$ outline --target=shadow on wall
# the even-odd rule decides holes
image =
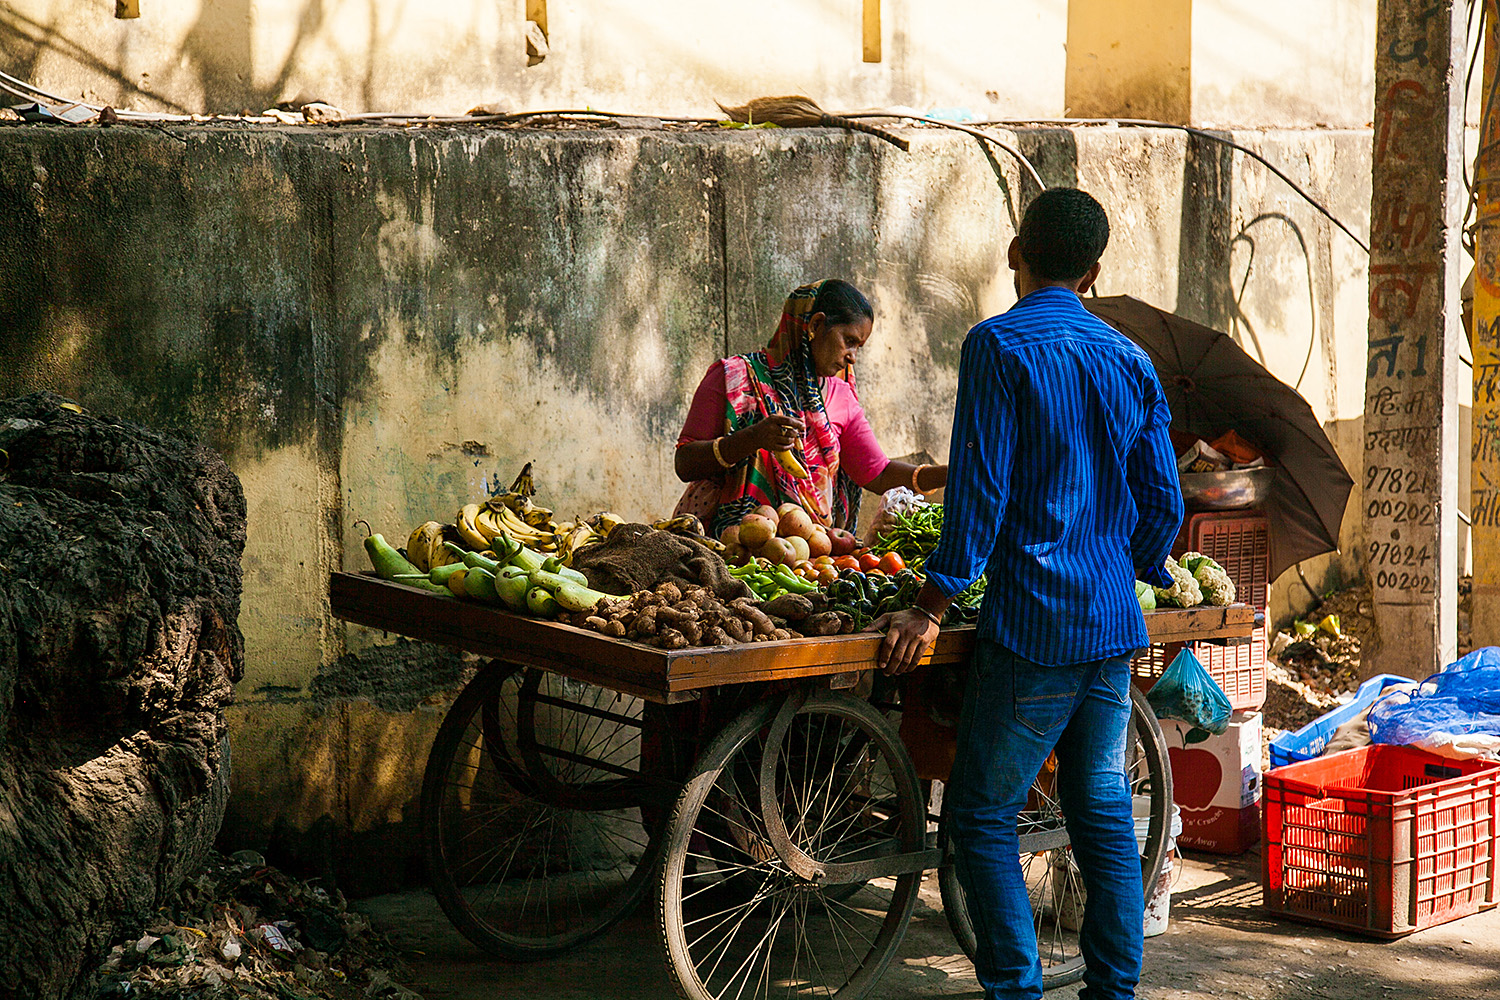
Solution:
[[[42,58],[51,51],[76,64],[110,79],[118,86],[114,102],[123,106],[130,97],[144,98],[171,112],[187,113],[190,109],[141,85],[140,81],[131,78],[119,67],[123,62],[123,52],[118,57],[116,63],[112,65],[99,58],[88,46],[78,43],[61,32],[58,25],[61,16],[54,12],[45,23],[37,21],[10,7],[0,5],[0,62],[8,74],[34,83]],[[8,94],[5,100],[9,103],[12,99]]]
[[[1230,250],[1234,235],[1230,230],[1233,208],[1233,148],[1192,135],[1187,138],[1182,187],[1178,263],[1178,299],[1173,312],[1217,330],[1229,330],[1237,312],[1230,277]]]
[[[241,111],[258,112],[270,107],[285,97],[284,90],[304,46],[321,28],[324,18],[323,0],[311,0],[302,8],[293,40],[277,73],[266,86],[256,86],[252,0],[215,0],[203,4],[198,18],[184,39],[183,47],[199,78],[205,110],[209,112]],[[309,100],[322,95],[306,95]]]

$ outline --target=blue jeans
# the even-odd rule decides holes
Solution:
[[[1130,730],[1129,659],[1125,656],[1054,668],[1032,663],[989,641],[980,641],[972,662],[959,723],[957,753],[947,805],[957,870],[978,940],[975,966],[987,1000],[1035,1000],[1042,996],[1042,979],[1031,906],[1019,861],[1017,815],[1026,806],[1029,789],[1053,749],[1058,757],[1057,794],[1087,896],[1079,946],[1087,966],[1081,1000],[1122,1000],[1135,996],[1143,950],[1143,893],[1140,855],[1134,832],[1131,795],[1125,772],[1125,751]]]

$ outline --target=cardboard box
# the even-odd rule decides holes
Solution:
[[[1234,713],[1227,732],[1193,744],[1186,739],[1193,726],[1173,720],[1161,720],[1173,774],[1174,800],[1181,811],[1182,831],[1177,842],[1184,847],[1224,854],[1239,854],[1258,842],[1260,834],[1261,765],[1261,716],[1259,712]]]

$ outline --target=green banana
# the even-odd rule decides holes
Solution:
[[[572,612],[591,610],[602,600],[608,600],[612,596],[589,588],[561,575],[543,570],[538,570],[530,574],[531,584],[550,592],[557,602],[565,609]]]
[[[534,586],[526,592],[526,603],[532,614],[541,617],[553,617],[562,609],[559,601],[545,589],[539,586]]]

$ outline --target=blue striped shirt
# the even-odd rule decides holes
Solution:
[[[1171,415],[1149,356],[1118,332],[1086,311],[1074,291],[1051,285],[1030,293],[1007,312],[971,328],[962,347],[941,540],[924,564],[929,579],[947,595],[955,595],[984,572],[989,580],[979,619],[979,635],[1035,663],[1058,666],[1125,654],[1149,644],[1133,580],[1170,585],[1162,566],[1182,521],[1183,505],[1168,428]]]

